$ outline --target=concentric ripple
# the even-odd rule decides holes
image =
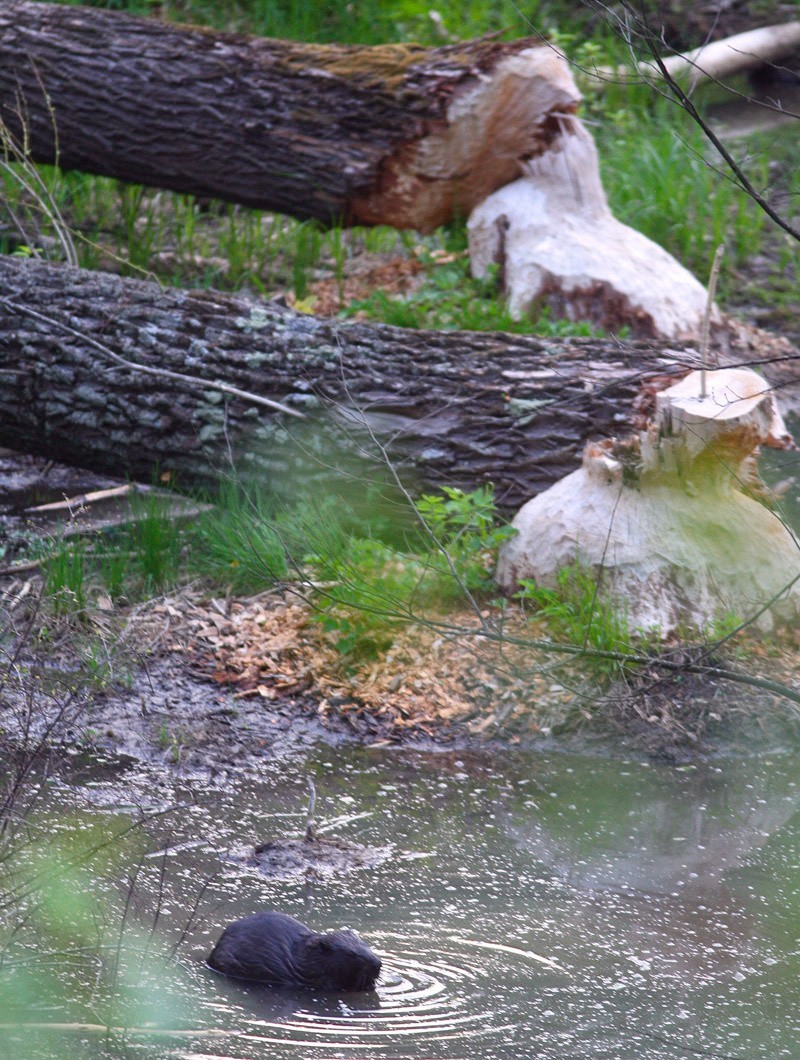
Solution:
[[[471,965],[463,952],[433,952],[426,962],[393,948],[394,937],[384,935],[378,949],[383,961],[383,970],[376,989],[376,995],[324,1000],[294,996],[277,1005],[267,997],[246,1023],[248,1041],[318,1049],[322,1051],[346,1049],[359,1055],[379,1055],[400,1041],[426,1043],[472,1038],[497,1032],[496,1014],[485,1006],[487,968],[478,957]]]

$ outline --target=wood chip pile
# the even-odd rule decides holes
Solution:
[[[333,711],[351,720],[360,731],[366,726],[377,737],[393,741],[416,733],[441,738],[447,730],[492,735],[500,729],[533,734],[545,726],[550,715],[568,712],[574,696],[550,671],[552,660],[532,658],[530,650],[513,652],[474,633],[443,634],[440,629],[414,624],[400,628],[390,649],[380,658],[348,671],[329,634],[315,621],[312,608],[304,601],[290,595],[266,594],[249,601],[170,600],[158,605],[181,617],[172,638],[172,650],[189,650],[204,671],[220,683],[235,687],[234,698],[261,697],[265,710],[282,709],[288,699],[314,700],[322,717]],[[475,628],[475,617],[450,615],[449,627]]]

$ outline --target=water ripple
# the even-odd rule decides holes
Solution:
[[[387,946],[385,950],[378,949],[383,961],[383,969],[374,994],[324,1000],[295,996],[291,1005],[269,1011],[269,1002],[266,998],[257,1015],[247,1021],[247,1037],[250,1042],[330,1050],[379,1050],[401,1040],[418,1040],[425,1043],[470,1039],[497,1032],[496,1017],[483,1000],[492,996],[489,986],[490,975],[483,954],[472,955],[467,947],[447,952],[432,952],[426,962]],[[392,936],[386,935],[378,940],[390,943]],[[425,949],[421,944],[414,952]]]

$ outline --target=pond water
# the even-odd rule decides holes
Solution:
[[[487,1058],[797,1057],[800,1053],[800,814],[800,757],[784,752],[680,767],[566,753],[434,754],[339,748],[319,751],[307,762],[268,770],[259,781],[243,780],[228,789],[162,786],[149,773],[128,775],[126,796],[156,805],[171,796],[184,800],[180,810],[149,824],[138,865],[119,876],[135,878],[131,907],[153,937],[125,958],[126,1003],[134,1007],[122,1023],[135,1024],[137,996],[158,994],[164,1026],[205,1030],[194,1037],[127,1037],[124,1047],[74,1027],[77,1022],[96,1024],[103,1000],[87,988],[87,968],[76,958],[59,969],[64,998],[39,1020],[71,1025],[61,1033],[5,1032],[8,1056],[135,1055],[230,1058]],[[375,994],[331,997],[238,984],[213,974],[202,961],[226,923],[261,908],[282,909],[320,930],[351,926],[383,957],[384,969]],[[316,880],[268,880],[228,856],[250,842],[298,834],[303,828],[306,775],[316,777],[319,821],[334,824],[329,834],[393,848],[392,856],[377,868]],[[41,812],[50,831],[125,823],[131,810],[120,805],[112,771],[83,788],[64,780],[50,786],[50,802]],[[155,956],[181,939],[193,908],[199,911],[172,963]]]

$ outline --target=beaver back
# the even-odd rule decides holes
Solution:
[[[235,922],[227,927],[208,958],[208,964],[215,970],[232,977],[282,986],[300,986],[332,991],[365,991],[373,989],[381,968],[380,959],[350,930],[318,935],[292,917],[276,912],[261,912]]]

